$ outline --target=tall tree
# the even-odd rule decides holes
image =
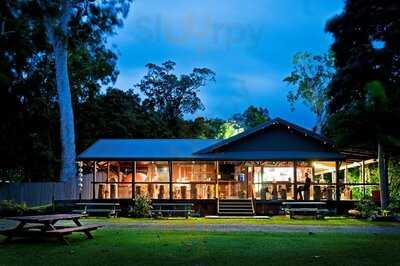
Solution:
[[[287,97],[293,111],[295,108],[295,103],[301,99],[303,103],[309,106],[311,110],[316,116],[316,123],[314,129],[317,133],[320,133],[324,122],[326,112],[326,108],[328,100],[327,95],[328,86],[335,72],[334,63],[334,57],[332,52],[328,52],[327,54],[320,55],[316,55],[306,52],[298,52],[293,57],[293,69],[290,75],[283,80],[294,88],[288,93]]]
[[[75,167],[76,159],[75,139],[74,118],[68,70],[68,47],[69,39],[73,34],[72,32],[90,27],[95,28],[100,36],[113,33],[114,27],[122,24],[122,17],[126,16],[129,9],[129,1],[120,0],[110,1],[102,0],[104,1],[50,0],[38,0],[38,4],[40,12],[40,17],[45,28],[48,41],[51,45],[53,51],[56,74],[56,84],[60,116],[60,124],[62,155],[61,180],[64,181],[71,180],[75,175],[76,171]],[[100,38],[100,43],[104,42],[104,38]]]
[[[336,72],[329,87],[328,96],[330,100],[328,109],[329,117],[327,129],[342,144],[356,144],[366,147],[377,147],[379,161],[381,196],[381,207],[387,207],[389,200],[387,165],[387,157],[394,152],[396,147],[399,142],[400,130],[397,126],[400,122],[400,51],[399,41],[400,37],[400,21],[397,17],[400,13],[400,2],[388,0],[347,0],[343,13],[333,18],[327,25],[327,30],[332,33],[335,39],[332,49],[335,54],[335,60]]]
[[[209,69],[205,68],[194,68],[191,73],[178,76],[173,73],[176,64],[171,61],[166,61],[161,65],[151,64],[147,64],[148,71],[139,84],[134,85],[146,96],[144,103],[162,114],[172,131],[172,137],[180,137],[182,133],[179,126],[179,120],[186,114],[192,114],[199,110],[202,110],[204,107],[198,94],[201,87],[205,86],[207,82],[215,80],[215,73]]]
[[[43,12],[37,1],[28,1],[20,0],[12,1],[6,0],[0,2],[0,43],[0,88],[1,92],[0,105],[2,110],[0,124],[1,128],[5,128],[4,138],[0,138],[1,151],[6,150],[0,154],[0,167],[23,169],[24,176],[30,180],[59,180],[59,159],[61,152],[59,141],[60,129],[58,105],[53,50],[49,44],[44,25]],[[68,71],[74,110],[80,102],[93,101],[102,86],[106,86],[115,81],[118,74],[116,67],[117,56],[106,45],[107,34],[113,34],[115,28],[122,25],[122,13],[114,8],[122,9],[120,5],[113,6],[114,2],[106,1],[110,6],[102,5],[100,10],[97,6],[101,2],[96,2],[94,6],[88,1],[71,1],[74,5],[74,13],[68,25],[67,45],[68,51]],[[77,10],[76,6],[81,2],[87,4],[85,9],[81,9],[81,15],[75,14]],[[124,1],[117,1],[122,5]]]

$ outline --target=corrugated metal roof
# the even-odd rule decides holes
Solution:
[[[218,140],[179,139],[101,139],[94,144],[78,156],[78,160],[171,160],[231,160],[235,161],[248,160],[340,160],[345,158],[340,153],[332,152],[304,151],[262,151],[240,152],[220,152],[204,154],[196,154],[195,152],[220,141]]]
[[[100,139],[78,156],[78,160],[126,160],[131,159],[129,160],[137,159],[146,160],[183,159],[190,159],[196,151],[212,145],[220,141],[216,139],[205,139],[207,140],[199,139]]]

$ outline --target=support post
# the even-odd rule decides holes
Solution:
[[[173,176],[172,173],[172,161],[168,161],[169,173],[169,199],[172,200],[173,200],[173,191],[172,176]]]
[[[93,161],[93,165],[92,174],[93,172],[92,177],[93,175],[92,180],[92,199],[95,199],[95,186],[97,171],[96,165],[96,161]]]
[[[294,196],[294,200],[297,200],[297,162],[295,161],[293,161],[293,169],[294,173],[293,171],[294,182],[293,180],[294,183],[293,188]]]
[[[340,162],[338,161],[335,162],[336,176],[336,201],[340,201],[341,194],[340,191],[340,181],[339,176],[340,166]]]
[[[220,162],[216,161],[216,196],[215,194],[217,200],[218,198],[219,200],[219,163]]]
[[[362,183],[363,181],[363,197],[367,196],[366,195],[366,186],[365,182],[366,184],[365,173],[365,164],[364,160],[362,160],[361,165]]]
[[[136,165],[136,161],[133,161],[132,164],[132,181],[131,179],[132,185],[132,199],[135,199],[136,197],[136,190],[135,186],[136,180],[136,172],[137,174]]]
[[[378,145],[378,162],[379,166],[380,186],[380,195],[381,207],[382,209],[386,208],[389,203],[389,198],[388,177],[388,167],[386,159],[385,152],[383,145],[379,142]]]

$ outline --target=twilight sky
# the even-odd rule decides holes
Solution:
[[[115,86],[122,89],[132,88],[146,72],[145,65],[150,62],[160,64],[168,59],[177,62],[177,73],[189,72],[195,67],[207,67],[216,72],[216,82],[210,84],[202,89],[200,95],[206,109],[194,115],[199,116],[227,118],[234,113],[241,112],[249,105],[268,107],[272,118],[278,116],[309,128],[314,125],[314,116],[305,105],[299,104],[293,113],[285,97],[289,89],[282,80],[292,69],[292,55],[300,50],[315,53],[322,53],[328,50],[332,41],[331,35],[324,32],[325,22],[333,16],[340,13],[343,7],[343,0],[194,0],[137,0],[131,9],[124,27],[110,42],[115,48],[119,56],[118,66],[120,73]]]

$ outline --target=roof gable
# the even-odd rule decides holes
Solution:
[[[219,152],[261,151],[312,151],[323,152],[328,151],[330,152],[335,151],[333,143],[324,137],[306,129],[291,123],[280,118],[276,118],[255,128],[246,131],[201,150],[197,151],[196,154],[203,154]]]

